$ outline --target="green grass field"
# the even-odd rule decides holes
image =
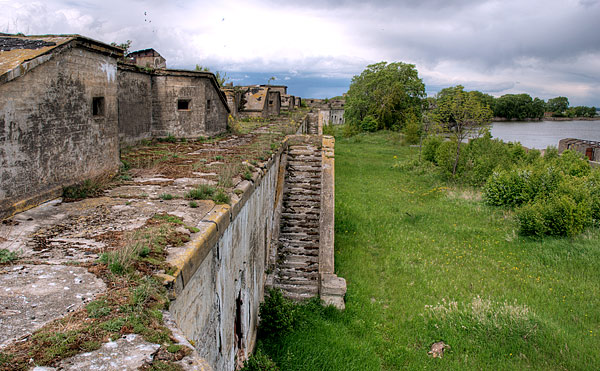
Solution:
[[[395,133],[383,132],[346,139],[338,138],[336,144],[336,272],[347,280],[346,310],[342,312],[310,306],[302,308],[307,318],[299,329],[270,341],[262,341],[259,346],[273,358],[282,370],[394,370],[417,369],[460,370],[466,369],[501,370],[537,369],[542,370],[600,370],[600,232],[596,229],[587,231],[575,238],[547,238],[540,240],[518,237],[518,224],[510,211],[483,205],[476,191],[448,185],[428,166],[411,166],[408,161],[418,157],[418,149],[401,145]],[[431,344],[442,340],[451,347],[441,359],[427,355]]]

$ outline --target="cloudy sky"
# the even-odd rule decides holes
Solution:
[[[129,1],[125,0],[46,0],[42,1],[0,0],[0,32],[35,34],[77,33],[106,42],[132,40],[132,50],[154,47],[166,58],[169,68],[192,68],[197,64],[226,72],[233,81],[241,84],[266,83],[271,76],[277,77],[275,82],[288,85],[292,94],[308,97],[330,97],[347,91],[352,75],[359,74],[367,64],[383,61],[399,61],[415,64],[431,95],[445,87],[459,84],[497,96],[508,93],[526,93],[545,99],[561,95],[568,96],[572,105],[600,105],[600,0],[400,0],[396,1],[320,0],[285,1],[265,0],[226,0],[222,1],[168,0]]]

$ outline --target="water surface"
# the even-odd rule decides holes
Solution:
[[[544,149],[549,146],[553,146],[558,147],[559,140],[565,138],[573,138],[598,141],[600,142],[600,120],[592,121],[578,121],[546,121],[524,122],[494,122],[491,129],[491,133],[494,138],[498,138],[508,142],[519,142],[524,146],[530,148]]]

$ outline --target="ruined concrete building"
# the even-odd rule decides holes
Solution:
[[[161,56],[156,50],[150,48],[129,53],[126,57],[127,60],[134,64],[145,68],[158,69],[166,69],[166,59]]]
[[[63,187],[88,179],[113,174],[119,168],[119,144],[133,144],[142,139],[170,135],[185,137],[211,136],[225,131],[229,110],[226,99],[212,73],[180,70],[146,69],[118,62],[123,56],[122,49],[78,35],[50,36],[26,36],[4,35],[0,37],[0,125],[2,132],[0,139],[0,217],[9,216],[39,202],[59,196]],[[159,66],[164,65],[164,59],[151,49],[140,54],[144,59],[152,56]]]
[[[263,86],[250,86],[245,88],[238,112],[243,117],[262,117],[264,118],[279,115],[281,107],[281,92],[277,89],[274,90],[269,87]]]
[[[46,36],[40,37],[0,36],[0,126],[2,131],[0,137],[0,218],[25,209],[41,200],[51,199],[60,196],[63,186],[116,171],[119,165],[117,59],[123,56],[121,49],[80,36]]]
[[[594,141],[571,138],[566,138],[559,141],[558,151],[561,153],[568,149],[573,150],[580,153],[586,157],[589,161],[600,162],[600,142]]]
[[[325,101],[319,105],[320,109],[320,119],[323,123],[323,125],[344,125],[345,100],[337,99],[339,100],[330,100],[325,103]]]

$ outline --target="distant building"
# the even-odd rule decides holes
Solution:
[[[214,74],[207,72],[167,69],[158,69],[146,72],[128,64],[119,64],[119,129],[121,142],[132,144],[144,138],[161,137],[171,135],[181,138],[196,138],[200,136],[211,136],[224,132],[227,126],[227,118],[230,111],[225,94],[221,90]]]
[[[566,138],[559,141],[559,145],[558,149],[559,153],[561,153],[568,149],[576,151],[582,154],[591,161],[600,162],[600,142],[571,138]]]
[[[142,67],[146,68],[159,69],[163,69],[167,68],[166,63],[166,59],[161,56],[158,52],[151,48],[150,49],[146,49],[132,52],[127,55],[127,60],[136,65]]]
[[[280,115],[281,99],[280,91],[272,90],[270,88],[263,86],[250,86],[245,88],[239,110],[239,115],[243,117],[270,117]]]

